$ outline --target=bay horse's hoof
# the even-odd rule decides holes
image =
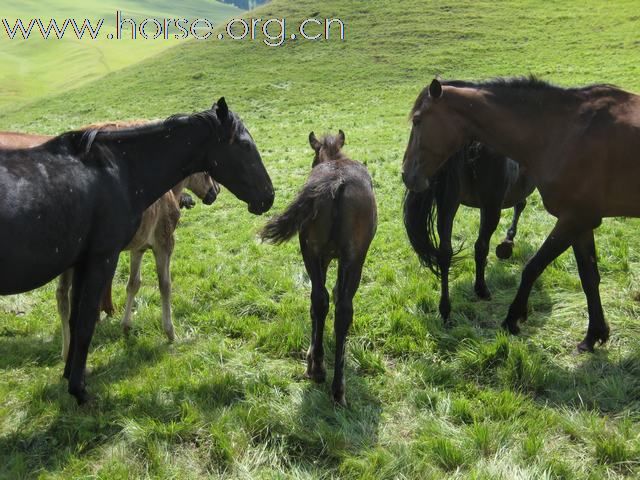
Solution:
[[[496,256],[501,259],[505,260],[511,258],[513,251],[513,242],[511,241],[505,240],[496,247]]]
[[[507,320],[504,320],[501,325],[503,329],[507,331],[511,334],[513,335],[517,335],[521,332],[516,320],[516,322],[512,322]]]

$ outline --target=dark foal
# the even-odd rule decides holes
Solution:
[[[271,181],[252,138],[238,117],[229,110],[223,98],[210,109],[193,115],[174,116],[162,122],[124,130],[91,130],[66,133],[32,149],[0,150],[0,293],[6,295],[29,291],[45,284],[73,267],[71,310],[69,319],[71,339],[64,375],[69,381],[69,391],[81,404],[88,399],[84,378],[87,356],[98,315],[100,299],[108,282],[113,276],[119,254],[137,231],[143,212],[167,191],[191,174],[205,171],[248,204],[250,212],[257,214],[267,211],[273,203],[274,193]]]
[[[269,221],[261,233],[262,239],[274,243],[282,243],[298,232],[301,251],[306,269],[312,284],[310,313],[312,322],[311,344],[307,354],[307,377],[322,383],[326,377],[324,362],[323,331],[329,308],[329,295],[325,286],[327,269],[331,259],[338,259],[338,269],[337,282],[333,291],[335,307],[335,336],[336,340],[334,374],[332,386],[333,398],[340,405],[346,406],[344,372],[344,360],[346,336],[353,319],[353,299],[359,285],[364,261],[377,227],[377,211],[371,178],[363,165],[347,158],[341,151],[345,140],[344,134],[340,129],[339,136],[326,136],[319,141],[312,132],[309,137],[309,142],[315,153],[312,170],[304,186],[296,198],[283,213]]]
[[[594,85],[581,88],[561,88],[532,78],[499,79],[482,83],[458,81],[441,82],[434,80],[417,98],[412,111],[413,127],[403,163],[403,179],[408,189],[419,192],[427,188],[430,177],[462,146],[472,138],[490,145],[527,168],[539,191],[546,210],[557,218],[556,224],[542,246],[524,268],[519,288],[502,326],[515,335],[519,330],[518,321],[526,319],[528,299],[534,282],[551,262],[571,246],[574,252],[583,289],[587,300],[589,323],[585,338],[578,345],[578,351],[593,351],[595,344],[609,339],[609,328],[604,317],[599,291],[600,276],[598,271],[594,232],[604,217],[640,217],[640,163],[637,158],[640,147],[640,97],[610,85]]]
[[[492,296],[484,279],[490,240],[498,225],[502,209],[514,207],[513,220],[505,238],[496,248],[496,255],[504,260],[511,256],[519,218],[526,205],[526,199],[535,189],[532,180],[516,162],[477,142],[472,142],[457,151],[441,169],[430,179],[428,188],[420,192],[407,191],[404,200],[404,221],[409,240],[421,263],[441,279],[440,313],[445,322],[449,318],[451,307],[449,295],[449,271],[454,253],[451,243],[453,222],[459,206],[463,205],[480,209],[480,227],[475,246],[475,278],[474,289],[479,298],[488,300]]]

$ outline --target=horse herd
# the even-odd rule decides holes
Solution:
[[[503,208],[515,207],[513,223],[495,253],[502,258],[510,257],[519,217],[529,196],[537,187],[547,211],[557,218],[556,226],[524,269],[518,291],[502,325],[514,335],[519,332],[518,321],[526,319],[528,296],[535,281],[551,261],[572,245],[588,307],[589,323],[585,338],[578,345],[579,351],[589,351],[610,337],[599,297],[599,278],[593,232],[607,216],[640,216],[640,166],[635,153],[640,150],[640,97],[606,84],[564,89],[531,77],[493,80],[481,83],[435,80],[417,96],[411,112],[412,127],[402,166],[402,179],[407,189],[404,201],[404,224],[411,244],[423,264],[441,277],[440,313],[446,322],[450,316],[448,274],[452,258],[451,234],[454,215],[461,204],[481,209],[480,231],[475,246],[476,275],[475,290],[479,298],[491,298],[484,276],[489,243]],[[213,204],[222,183],[256,215],[271,209],[275,190],[255,144],[243,123],[221,97],[209,110],[191,115],[176,115],[158,123],[100,124],[54,137],[9,133],[0,133],[0,295],[28,292],[60,276],[56,297],[63,326],[64,377],[69,380],[69,391],[81,404],[89,399],[85,386],[85,370],[88,351],[100,309],[112,313],[111,284],[120,251],[131,251],[131,267],[123,327],[130,330],[133,299],[140,284],[140,260],[145,249],[153,249],[162,297],[163,327],[170,341],[174,338],[171,316],[169,264],[180,207],[193,203],[180,195],[186,186],[206,203]],[[337,258],[339,271],[334,289],[336,347],[332,391],[335,402],[345,405],[344,356],[346,336],[353,317],[353,299],[359,285],[363,264],[377,227],[377,211],[371,178],[364,166],[341,153],[346,137],[341,130],[337,136],[308,136],[314,155],[311,173],[301,191],[284,212],[268,221],[261,233],[263,240],[278,244],[298,234],[302,256],[311,281],[311,342],[307,355],[307,376],[316,381],[325,381],[323,333],[330,297],[325,286],[328,264]]]

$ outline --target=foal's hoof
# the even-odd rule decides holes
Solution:
[[[513,242],[505,240],[496,247],[496,256],[501,259],[506,260],[504,259],[508,259],[512,256],[513,250]]]
[[[174,343],[176,336],[175,337],[175,332],[173,330],[165,332],[166,335],[169,343]]]
[[[485,285],[476,285],[475,287],[474,285],[474,290],[477,296],[482,300],[490,300],[491,298],[491,293],[487,286]]]
[[[346,408],[347,404],[345,395],[344,391],[339,393],[334,393],[333,396],[334,402],[336,406]]]
[[[517,335],[520,333],[520,329],[516,322],[511,322],[506,320],[501,323],[502,328],[508,332],[513,335]]]

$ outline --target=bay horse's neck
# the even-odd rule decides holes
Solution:
[[[165,193],[175,187],[191,174],[206,170],[205,161],[205,153],[213,142],[211,130],[205,126],[186,123],[171,122],[171,125],[160,125],[142,128],[139,132],[127,131],[101,132],[100,143],[108,147],[120,163],[120,169],[127,178],[131,203],[134,209],[141,213]]]
[[[501,153],[528,167],[532,167],[535,159],[540,157],[558,130],[566,120],[566,116],[558,113],[561,107],[553,105],[553,101],[543,102],[528,100],[519,105],[516,101],[508,103],[504,99],[498,100],[496,92],[480,88],[466,88],[444,87],[448,105],[461,116],[467,136],[490,146]]]

